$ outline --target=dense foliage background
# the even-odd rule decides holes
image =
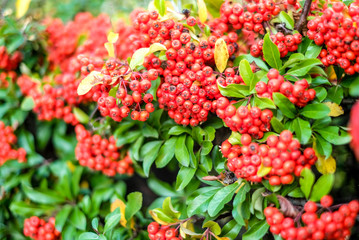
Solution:
[[[240,2],[248,12],[254,2],[211,0],[205,1],[178,0],[174,1],[105,1],[34,1],[5,1],[1,2],[0,35],[0,159],[0,239],[30,239],[26,236],[43,226],[43,232],[32,239],[100,239],[160,239],[150,235],[159,223],[166,232],[169,226],[184,239],[280,239],[285,237],[274,228],[265,211],[267,207],[277,207],[285,217],[292,217],[300,225],[304,205],[308,199],[318,203],[319,212],[337,210],[337,206],[359,198],[359,166],[355,156],[359,148],[357,127],[358,106],[353,108],[359,94],[359,82],[355,51],[347,47],[337,59],[347,59],[350,68],[345,60],[338,60],[333,64],[327,63],[333,46],[316,36],[311,37],[312,26],[298,31],[298,23],[308,1],[285,1],[277,4],[279,11],[270,10],[270,17],[257,32],[247,25],[239,26],[231,22],[225,8]],[[187,29],[191,43],[212,51],[212,55],[201,61],[182,59],[186,68],[198,73],[189,83],[208,91],[199,97],[209,101],[209,110],[201,115],[191,115],[185,123],[180,110],[170,113],[171,103],[164,95],[175,85],[174,81],[183,80],[178,66],[170,71],[171,55],[176,43],[155,38],[143,37],[147,27],[135,27],[142,17],[145,9],[158,11],[163,20],[173,19]],[[297,164],[306,168],[290,172],[288,179],[268,177],[285,175],[272,171],[272,166],[264,166],[262,159],[253,172],[260,178],[252,178],[241,171],[237,161],[253,145],[245,144],[244,138],[251,136],[250,143],[267,144],[277,136],[283,141],[289,133],[284,130],[292,132],[302,158]],[[149,80],[150,86],[141,92],[139,104],[130,103],[127,115],[122,108],[113,114],[101,109],[112,103],[100,104],[99,97],[117,99],[116,106],[127,105],[125,100],[118,101],[122,83],[131,95],[135,88],[129,82]],[[269,82],[274,79],[291,83],[290,97],[296,83],[303,79],[306,91],[314,89],[315,95],[304,103],[285,95],[285,90],[260,93],[258,81],[270,89],[274,88]],[[248,109],[258,107],[261,130],[242,129],[232,116],[241,114],[238,109]],[[344,1],[343,9],[334,10],[343,17],[353,19],[349,29],[356,29],[357,5],[352,1]],[[320,9],[338,9],[334,2],[314,1],[307,20],[319,19],[322,14]],[[303,38],[291,48],[281,45],[269,37],[279,32]],[[319,200],[328,193],[334,198],[334,207],[327,206]],[[350,240],[359,237],[359,226],[356,220]],[[180,42],[176,54],[182,48],[189,52],[191,47]],[[131,114],[135,112],[148,112],[150,116],[136,117]],[[342,40],[349,46],[357,37]],[[270,122],[266,126],[263,114],[265,110]],[[188,9],[193,19],[185,15],[182,9]],[[153,97],[153,102],[145,100],[145,93]],[[335,227],[338,232],[345,228],[343,224]],[[105,75],[110,76],[108,82],[104,84]],[[173,36],[166,32],[167,40]],[[211,46],[210,38],[216,38]]]

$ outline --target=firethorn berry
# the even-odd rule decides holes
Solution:
[[[327,208],[331,206],[333,203],[333,199],[330,195],[326,195],[322,197],[320,201],[320,202],[322,206]]]
[[[352,24],[357,21],[359,13],[357,10],[357,4],[350,4],[347,10],[349,14],[345,14],[343,10],[345,6],[342,2],[337,2],[332,5],[325,5],[321,11],[325,14],[319,15],[307,23],[308,30],[307,34],[309,39],[313,40],[316,45],[324,45],[319,57],[325,66],[336,65],[344,69],[346,73],[351,75],[359,71],[359,65],[356,59],[358,56],[359,43],[356,36],[357,26]],[[324,24],[328,23],[328,25]]]
[[[283,239],[289,239],[298,240],[311,239],[320,240],[325,239],[330,240],[343,239],[347,239],[350,235],[351,228],[354,226],[355,220],[359,210],[359,204],[357,200],[353,200],[348,204],[340,205],[339,210],[328,212],[318,211],[318,213],[322,215],[317,215],[317,206],[315,202],[308,201],[304,206],[304,212],[301,216],[302,224],[298,221],[297,224],[294,224],[294,219],[290,217],[285,216],[286,212],[282,212],[278,209],[274,207],[266,207],[264,210],[264,214],[267,222],[270,226],[270,231],[274,234],[280,234]],[[351,205],[356,205],[357,207],[350,209]],[[329,196],[322,197],[321,201]]]
[[[50,218],[48,222],[35,216],[32,216],[32,217],[25,219],[23,232],[25,236],[32,238],[30,239],[39,240],[57,240],[61,239],[61,234],[55,227],[55,218]]]
[[[291,184],[294,180],[294,176],[299,176],[301,172],[304,168],[309,168],[316,162],[317,158],[311,148],[305,149],[303,154],[299,149],[300,145],[298,140],[292,138],[292,132],[285,130],[281,132],[280,136],[272,135],[268,136],[266,143],[260,144],[253,142],[251,136],[248,134],[243,134],[240,139],[242,146],[237,145],[233,145],[227,140],[222,143],[221,150],[224,157],[228,158],[227,166],[230,171],[234,172],[238,178],[243,178],[249,181],[256,182],[260,182],[263,178],[269,180],[270,185]],[[258,172],[261,166],[271,168],[268,174],[260,177]]]
[[[5,126],[5,125],[1,120],[0,123],[0,145],[2,146],[0,150],[0,168],[6,161],[11,160],[16,160],[21,163],[26,162],[26,153],[25,149],[21,148],[15,149],[14,146],[17,141],[17,138],[13,131],[12,127],[10,126]]]
[[[217,115],[223,119],[227,126],[233,131],[238,132],[242,134],[247,133],[254,137],[254,138],[259,139],[263,137],[264,133],[270,130],[270,122],[274,114],[269,110],[262,110],[257,107],[253,107],[249,109],[244,106],[240,106],[237,110],[233,104],[228,104],[224,111],[224,116],[222,117],[222,109],[217,109]],[[220,98],[217,101],[217,108],[222,107],[218,105]]]
[[[98,171],[102,171],[105,175],[112,176],[116,175],[116,173],[121,174],[125,174],[132,175],[134,171],[132,165],[132,161],[128,154],[120,161],[121,153],[119,152],[120,148],[116,146],[116,142],[113,136],[108,139],[104,139],[99,135],[93,135],[88,131],[81,125],[77,125],[75,128],[76,136],[78,143],[75,149],[75,153],[76,157],[79,161],[82,166],[86,166],[90,168]]]
[[[259,97],[264,97],[272,99],[272,94],[275,92],[280,92],[285,96],[294,104],[300,107],[306,106],[306,104],[314,99],[316,95],[315,89],[308,89],[309,83],[304,79],[297,81],[293,84],[285,80],[283,76],[279,75],[279,71],[275,69],[271,69],[267,74],[268,79],[269,79],[267,84],[261,81],[256,84],[255,89]]]
[[[157,222],[153,222],[148,225],[147,230],[148,231],[150,240],[182,240],[182,238],[178,233],[177,229],[173,228],[169,226],[164,225],[160,226]]]
[[[21,62],[23,57],[22,56],[21,52],[17,51],[16,51],[10,55],[7,51],[6,47],[4,46],[0,46],[0,69],[9,72],[14,70],[18,67],[20,62]]]

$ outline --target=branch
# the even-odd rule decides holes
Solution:
[[[300,18],[298,22],[296,23],[295,28],[298,32],[302,33],[302,31],[305,26],[307,22],[307,17],[309,13],[311,6],[312,0],[305,0],[305,1]]]

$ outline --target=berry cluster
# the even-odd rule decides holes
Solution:
[[[9,72],[1,72],[0,75],[0,88],[7,88],[9,84],[9,81],[14,82],[17,76],[16,72],[12,71],[7,71]]]
[[[152,103],[153,97],[151,93],[146,93],[151,87],[151,81],[157,80],[158,74],[157,70],[151,69],[147,72],[140,73],[131,71],[128,66],[121,62],[117,59],[113,58],[108,59],[103,65],[101,70],[96,67],[86,58],[82,58],[81,61],[83,63],[82,72],[84,75],[88,75],[88,69],[100,70],[100,79],[97,80],[102,84],[97,86],[98,90],[92,95],[92,99],[98,103],[99,109],[102,116],[109,116],[114,120],[119,122],[124,118],[130,115],[133,120],[146,121],[151,113],[154,111],[154,107]],[[116,96],[110,96],[108,92],[112,89],[117,87]],[[145,109],[141,110],[141,103],[145,103]]]
[[[245,6],[239,3],[235,3],[232,1],[227,1],[223,3],[220,9],[220,18],[214,21],[219,26],[215,29],[223,33],[228,31],[229,26],[236,30],[243,29],[246,31],[249,31],[257,33],[264,34],[264,29],[262,23],[266,21],[271,21],[272,17],[279,14],[280,10],[279,6],[275,4],[275,2],[271,0],[263,0],[257,1],[248,3],[247,2]]]
[[[90,168],[98,171],[102,171],[105,175],[112,176],[117,175],[115,173],[132,175],[134,171],[132,165],[132,161],[128,154],[124,158],[120,160],[121,154],[119,151],[120,148],[116,146],[116,141],[112,135],[108,140],[103,138],[98,134],[93,135],[85,129],[83,125],[77,125],[75,128],[76,135],[78,143],[75,149],[75,153],[76,157],[79,161],[82,166],[86,166]]]
[[[48,222],[36,216],[32,216],[24,221],[24,228],[23,232],[25,236],[32,238],[30,239],[39,240],[56,240],[61,239],[61,234],[55,227],[55,218],[50,218]]]
[[[277,45],[278,48],[280,53],[280,57],[285,57],[288,53],[289,52],[294,52],[298,49],[298,45],[301,43],[302,39],[302,35],[298,33],[293,34],[285,35],[281,32],[276,33],[278,34],[272,35],[270,37],[273,43]],[[251,46],[250,51],[251,55],[255,57],[263,56],[263,50],[262,52],[264,40],[259,40],[257,43]]]
[[[320,55],[321,61],[325,66],[334,65],[338,65],[345,70],[346,74],[354,74],[355,72],[359,72],[359,42],[357,39],[359,35],[358,29],[356,25],[359,21],[359,5],[356,3],[351,4],[345,14],[345,7],[344,3],[340,2],[333,2],[332,7],[327,7],[321,11],[323,14],[314,18],[307,23],[308,30],[307,34],[308,38],[314,40],[315,44],[320,45],[325,45],[326,49],[323,49]]]
[[[228,165],[229,170],[235,173],[237,177],[246,179],[253,182],[260,182],[262,178],[269,179],[269,184],[272,185],[289,184],[293,182],[294,178],[293,174],[299,177],[303,168],[310,168],[315,162],[317,158],[313,149],[311,148],[306,148],[303,153],[299,150],[301,146],[298,140],[292,138],[292,132],[285,130],[281,132],[279,137],[275,135],[270,135],[267,139],[266,143],[260,145],[253,141],[249,134],[243,134],[240,139],[242,146],[238,145],[233,145],[227,140],[222,143],[221,150],[224,157],[228,158],[227,167]],[[263,174],[263,168],[267,168],[269,171]]]
[[[148,231],[150,240],[179,240],[183,238],[180,236],[179,235],[177,229],[171,227],[166,225],[160,226],[157,222],[153,222],[148,225],[147,230]]]
[[[359,116],[359,102],[357,102],[351,109],[349,126],[350,128],[350,133],[352,137],[351,143],[350,144],[356,156],[357,160],[359,160],[359,120],[358,122]]]
[[[302,107],[306,106],[308,102],[313,100],[316,95],[315,89],[309,89],[309,84],[306,79],[298,80],[293,84],[288,81],[285,81],[284,77],[280,75],[278,70],[274,69],[270,69],[267,75],[268,79],[269,79],[267,84],[261,81],[256,84],[255,89],[259,97],[263,97],[272,99],[272,93],[279,92],[286,96],[291,102],[297,106]]]
[[[234,105],[230,103],[228,99],[224,97],[222,97],[217,100],[217,108],[216,112],[219,117],[223,119],[227,126],[233,131],[238,132],[242,134],[249,133],[253,138],[259,139],[263,137],[264,133],[270,130],[270,122],[273,116],[273,114],[270,110],[266,109],[262,111],[259,107],[252,107],[240,106],[237,110]]]
[[[22,55],[21,52],[17,51],[12,54],[11,56],[9,55],[5,46],[0,46],[0,69],[7,70],[5,71],[10,71],[15,70],[18,66],[22,59]]]
[[[351,229],[354,226],[355,220],[359,210],[359,201],[354,200],[347,204],[341,205],[338,210],[333,211],[329,208],[332,204],[333,200],[331,196],[326,195],[321,200],[322,209],[328,209],[331,211],[324,212],[320,210],[318,212],[318,207],[315,202],[309,201],[304,205],[304,212],[301,216],[301,219],[304,226],[301,225],[299,220],[297,221],[290,217],[285,217],[284,214],[274,207],[269,207],[265,208],[264,212],[267,221],[270,226],[270,231],[274,234],[280,234],[283,239],[303,240],[307,239],[322,240],[324,239],[329,240],[344,240],[349,238]]]
[[[1,145],[0,154],[0,166],[2,166],[6,161],[11,160],[17,160],[21,163],[26,162],[26,153],[25,149],[22,148],[18,148],[17,150],[13,148],[15,143],[17,142],[17,138],[13,132],[13,129],[9,126],[5,126],[5,125],[1,120],[0,122],[0,147]]]

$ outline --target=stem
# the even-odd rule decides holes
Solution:
[[[303,5],[302,13],[298,22],[296,23],[295,28],[298,32],[302,33],[302,31],[307,22],[307,17],[309,13],[311,6],[312,0],[305,0],[304,7]]]

